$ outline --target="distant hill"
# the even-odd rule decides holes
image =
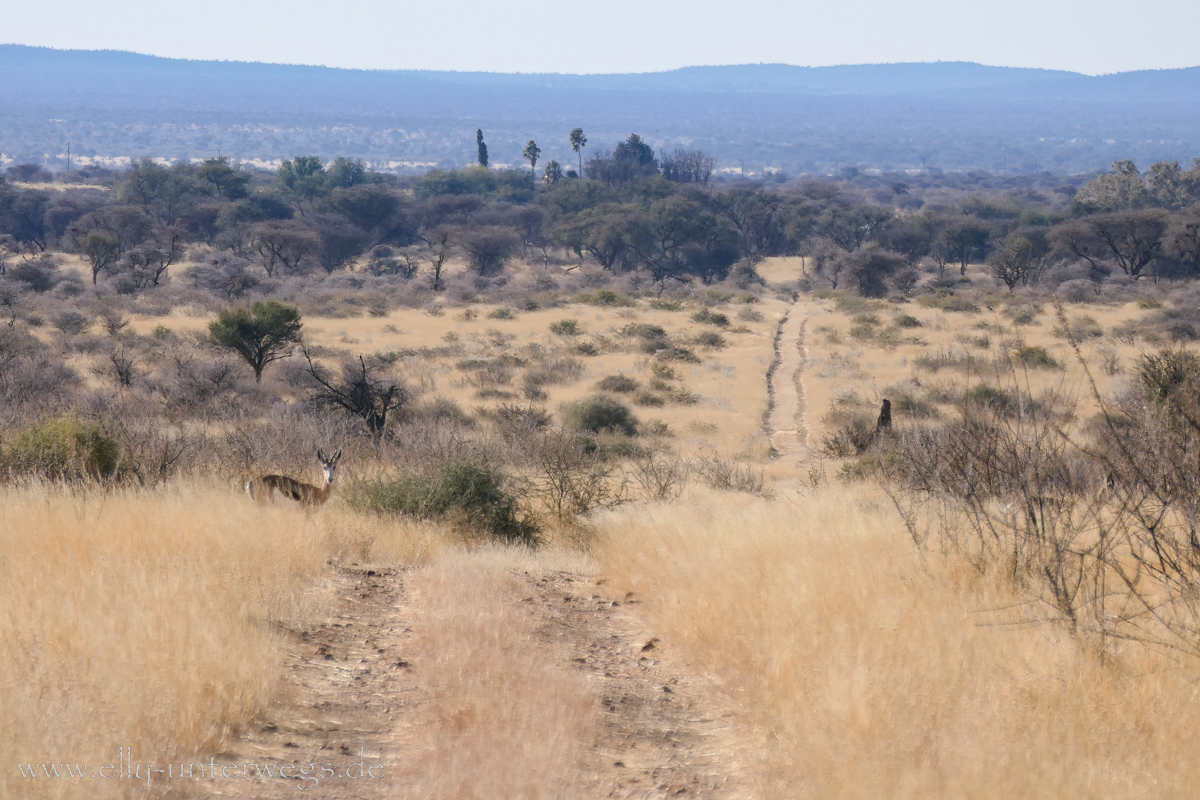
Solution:
[[[870,169],[913,169],[925,164],[941,169],[1082,172],[1101,169],[1117,158],[1187,160],[1200,154],[1200,68],[1135,72],[1096,77],[1061,71],[991,67],[959,62],[864,65],[810,68],[776,64],[692,67],[660,73],[597,75],[371,71],[254,63],[176,60],[115,51],[68,51],[0,44],[0,153],[17,161],[58,163],[67,146],[84,157],[154,156],[197,159],[220,153],[239,159],[267,162],[301,153],[362,158],[382,168],[405,169],[404,164],[453,166],[473,162],[475,128],[483,128],[495,163],[518,163],[525,140],[536,138],[546,158],[574,163],[565,135],[576,125],[586,129],[590,148],[609,147],[636,130],[658,148],[699,147],[717,156],[721,168],[821,173],[848,166]]]

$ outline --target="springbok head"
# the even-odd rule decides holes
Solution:
[[[334,472],[342,454],[340,447],[332,456],[326,457],[322,450],[318,449],[317,456],[321,464],[326,483],[333,483]]]

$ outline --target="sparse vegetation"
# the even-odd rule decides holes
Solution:
[[[637,418],[629,408],[611,395],[601,393],[591,395],[578,401],[563,406],[562,413],[565,423],[574,430],[595,434],[609,432],[632,436],[637,435],[639,422]]]
[[[521,560],[533,575],[564,558],[589,587],[629,584],[647,614],[699,663],[739,686],[752,724],[771,728],[764,750],[790,793],[861,794],[985,785],[1023,796],[1063,785],[1027,754],[1066,741],[1087,791],[1133,794],[1184,762],[1170,743],[1185,740],[1190,720],[1161,722],[1163,709],[1187,708],[1196,675],[1194,497],[1199,386],[1193,294],[1178,226],[1190,207],[1115,209],[1101,179],[1077,200],[994,196],[944,184],[871,195],[861,181],[680,188],[641,138],[593,163],[602,179],[547,172],[546,182],[475,167],[396,182],[355,163],[297,159],[274,173],[138,163],[96,193],[38,207],[40,217],[72,231],[40,246],[0,238],[0,585],[15,611],[0,629],[12,679],[0,698],[0,744],[41,728],[30,693],[73,686],[93,723],[68,706],[51,708],[58,733],[36,734],[29,747],[102,741],[112,731],[134,730],[155,756],[224,748],[269,702],[279,661],[269,633],[319,603],[321,580],[347,565],[436,564],[411,579],[448,582],[447,564]],[[492,764],[457,703],[470,696],[493,723],[555,752],[554,780],[569,772],[573,749],[528,727],[578,735],[588,707],[532,634],[531,615],[495,611],[516,641],[489,643],[496,668],[448,631],[416,631],[438,664],[471,663],[432,703],[439,759],[448,740]],[[273,472],[313,481],[312,452],[345,447],[347,467],[328,506],[303,518],[210,488]],[[128,596],[144,624],[167,627],[212,611],[227,626],[209,655],[169,638],[190,664],[171,685],[172,660],[137,631],[112,631],[105,619]],[[777,321],[792,312],[787,367],[772,379],[802,403],[791,452],[762,423]],[[1174,224],[1170,255],[1140,264],[1095,248],[1100,227],[1129,212],[1128,224]],[[550,683],[573,711],[512,712],[506,669]],[[119,667],[169,697],[166,716],[113,683]],[[45,634],[100,629],[110,648],[147,651],[143,672],[122,654]],[[1118,737],[1056,721],[1062,708],[1082,709],[1136,735]],[[885,690],[829,687],[825,674],[881,675]],[[0,184],[0,226],[31,195]],[[479,580],[510,604],[513,580],[494,571]],[[1070,315],[1038,324],[1055,293],[1072,303]],[[73,586],[98,609],[54,610]],[[151,555],[125,578],[110,566],[144,549]],[[696,227],[679,249],[662,237],[683,221]],[[151,177],[182,192],[138,196]],[[602,573],[588,574],[581,553],[596,554]],[[843,572],[817,575],[814,554]],[[456,598],[445,620],[472,616]],[[479,618],[470,637],[493,630],[492,617]],[[168,555],[149,530],[182,548]]]
[[[461,460],[447,463],[434,470],[404,476],[397,479],[381,479],[359,482],[348,489],[347,495],[351,506],[379,514],[398,514],[420,519],[444,519],[467,532],[487,535],[504,540],[534,544],[537,540],[538,525],[536,520],[520,509],[517,499],[506,487],[506,478],[497,470],[482,464]]]

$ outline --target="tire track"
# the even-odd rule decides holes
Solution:
[[[775,360],[768,374],[768,409],[766,430],[773,452],[777,455],[797,463],[804,463],[809,457],[809,448],[803,375],[808,361],[808,355],[805,343],[807,320],[807,309],[803,301],[797,301],[780,321],[775,340]]]

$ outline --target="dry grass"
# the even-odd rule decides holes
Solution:
[[[501,797],[530,799],[570,797],[581,749],[590,739],[594,710],[583,676],[555,665],[538,646],[534,617],[520,605],[522,581],[511,573],[523,557],[520,549],[488,548],[478,552],[440,559],[434,566],[416,573],[408,583],[420,606],[418,652],[424,679],[430,682],[432,694],[421,726],[426,740],[424,752],[414,758],[414,774],[404,779],[406,797],[488,800]]]
[[[398,309],[385,316],[338,319],[312,316],[304,319],[304,335],[314,345],[349,356],[397,353],[409,353],[396,362],[395,371],[428,394],[449,398],[467,410],[495,408],[505,403],[528,404],[521,393],[522,371],[515,368],[511,383],[498,387],[513,395],[508,398],[480,398],[478,389],[456,365],[466,359],[483,359],[519,355],[530,345],[553,357],[578,359],[583,369],[581,376],[542,386],[548,397],[538,403],[551,411],[594,392],[596,383],[607,375],[625,374],[648,386],[653,380],[652,357],[637,350],[636,343],[618,333],[623,327],[638,323],[662,326],[675,341],[690,344],[698,334],[713,327],[692,321],[693,306],[677,311],[654,309],[641,300],[633,309],[571,304],[556,308],[517,312],[513,319],[490,319],[489,312],[502,306],[476,304],[474,318],[465,319],[461,309],[449,308],[442,316],[432,316],[420,309]],[[670,366],[678,378],[671,384],[699,396],[694,406],[669,402],[663,407],[637,407],[640,418],[664,421],[676,435],[681,446],[690,453],[715,450],[753,460],[763,460],[768,450],[760,426],[766,403],[765,387],[776,324],[788,305],[776,299],[748,306],[763,313],[763,320],[736,320],[737,302],[719,308],[735,321],[738,331],[723,330],[728,347],[710,351],[692,344],[702,363],[673,362]],[[130,315],[130,329],[145,336],[160,325],[178,333],[203,334],[211,318],[179,307],[166,316]],[[580,356],[573,351],[576,344],[594,335],[606,338],[613,346],[596,356]],[[550,324],[563,319],[575,319],[585,334],[571,338],[551,335]],[[281,365],[269,367],[267,377],[275,376]],[[453,352],[436,356],[451,343]]]
[[[778,742],[776,779],[781,797],[1051,797],[1074,796],[1187,797],[1200,790],[1200,767],[1190,754],[1190,742],[1197,725],[1195,664],[1186,668],[1137,645],[1102,658],[1055,626],[1011,623],[1022,616],[1019,599],[953,564],[920,565],[895,515],[853,488],[833,487],[805,500],[768,502],[743,496],[694,496],[684,505],[621,509],[599,520],[596,551],[603,570],[619,587],[640,593],[660,630],[745,692],[749,712]]]
[[[1042,347],[1063,366],[1063,370],[1025,369],[1016,364],[1018,382],[1036,397],[1046,390],[1077,401],[1076,414],[1083,419],[1098,412],[1083,374],[1065,339],[1055,333],[1054,308],[1046,301],[1028,324],[1017,325],[997,307],[976,312],[949,312],[911,302],[897,306],[886,301],[863,301],[877,320],[872,338],[855,339],[850,333],[862,311],[839,310],[836,300],[808,298],[807,342],[810,360],[805,377],[811,442],[821,442],[830,429],[822,418],[838,399],[853,392],[873,419],[883,397],[896,398],[889,386],[916,378],[927,390],[934,386],[962,389],[968,384],[1008,382],[1012,375],[998,375],[994,360],[1004,341],[1013,349],[1031,346]],[[1071,319],[1086,314],[1095,319],[1107,335],[1083,342],[1083,353],[1093,365],[1100,365],[1108,352],[1120,371],[1110,374],[1096,366],[1092,370],[1102,394],[1118,392],[1130,383],[1129,370],[1149,344],[1120,339],[1113,332],[1116,327],[1154,318],[1157,312],[1129,303],[1118,305],[1067,306]],[[934,373],[916,367],[917,358],[941,352],[959,356],[971,355],[977,364],[969,377],[962,370],[944,369]],[[921,327],[897,328],[895,322],[904,314],[920,321]],[[979,346],[984,339],[990,340],[990,346]]]
[[[6,760],[0,773],[0,797],[79,796],[83,785],[42,779],[35,788],[16,774],[16,761],[69,761],[96,765],[117,761],[118,747],[132,746],[139,759],[164,761],[215,748],[269,702],[282,656],[276,646],[278,627],[319,611],[323,594],[313,589],[327,559],[374,556],[404,563],[420,563],[447,543],[440,533],[358,517],[330,506],[324,515],[307,516],[291,506],[259,507],[232,489],[189,484],[155,492],[74,493],[49,487],[0,488],[0,674],[0,751]],[[120,781],[85,780],[87,797],[121,794]]]

